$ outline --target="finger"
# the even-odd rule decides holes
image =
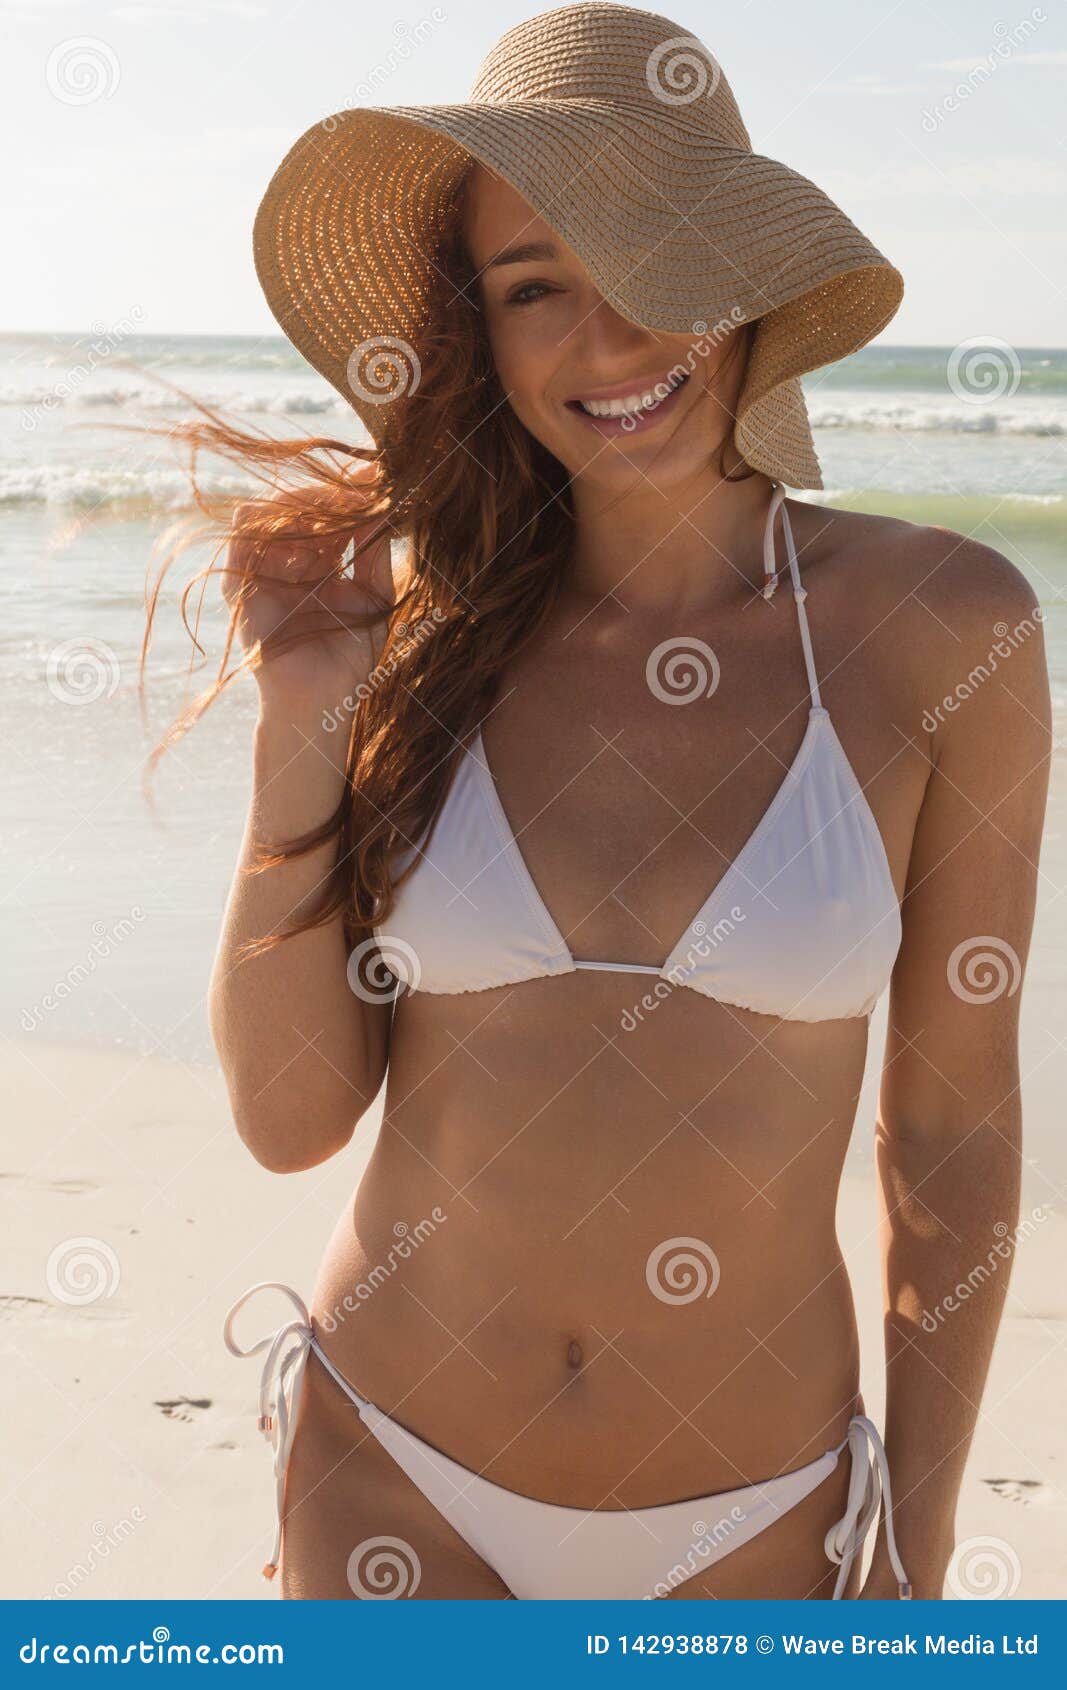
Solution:
[[[392,530],[386,520],[378,533],[373,530],[361,537],[356,535],[353,559],[353,577],[363,581],[380,602],[391,607],[396,603],[397,592],[392,555]]]
[[[231,604],[250,580],[258,577],[262,585],[298,588],[309,584],[320,593],[336,582],[348,588],[344,602],[352,609],[352,587],[364,596],[368,607],[375,602],[371,594],[390,607],[396,601],[396,590],[391,559],[391,530],[384,514],[353,521],[349,527],[322,536],[301,532],[297,521],[273,535],[259,536],[237,532],[241,518],[259,517],[276,509],[276,501],[266,500],[239,506],[234,516],[234,534],[229,547],[222,589]]]

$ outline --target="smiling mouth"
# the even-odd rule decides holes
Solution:
[[[688,373],[669,375],[659,379],[646,389],[638,389],[628,396],[602,400],[592,398],[567,400],[567,408],[601,422],[637,422],[655,413],[685,385],[689,378]]]

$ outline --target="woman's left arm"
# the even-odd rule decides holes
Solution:
[[[1032,930],[1050,757],[1050,705],[1039,608],[1028,582],[997,552],[953,537],[956,551],[915,594],[909,614],[932,623],[916,644],[927,652],[930,695],[911,739],[929,756],[930,772],[915,831],[902,910],[903,939],[892,981],[877,1136],[880,1196],[887,1391],[885,1434],[897,1543],[916,1598],[939,1598],[954,1546],[956,1504],[1008,1285],[1019,1205],[1021,1124],[1018,1024],[1022,982]],[[882,1522],[863,1597],[897,1596]]]

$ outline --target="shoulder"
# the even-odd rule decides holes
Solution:
[[[947,528],[880,515],[814,506],[802,508],[811,581],[820,583],[820,596],[850,650],[863,646],[871,662],[886,661],[916,701],[935,700],[963,683],[976,664],[986,664],[994,673],[1001,658],[1029,644],[1032,656],[1014,668],[1043,670],[1042,617],[1038,595],[1022,571],[997,549]]]
[[[881,608],[913,598],[933,610],[946,610],[965,618],[1008,609],[1024,610],[1036,608],[1037,597],[1022,571],[997,549],[945,527],[915,523],[896,517],[809,505],[803,516],[809,530],[811,564],[833,580],[835,587],[847,585]]]

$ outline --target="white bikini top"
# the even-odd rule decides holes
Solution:
[[[575,958],[551,916],[524,861],[488,768],[480,729],[461,756],[428,844],[403,853],[402,868],[418,855],[420,863],[399,888],[387,926],[373,929],[384,962],[408,989],[446,995],[488,989],[587,969],[656,976],[672,986],[685,986],[717,1001],[784,1020],[808,1022],[868,1016],[888,983],[902,936],[899,906],[878,824],[821,700],[794,541],[781,485],[774,482],[764,541],[766,599],[775,591],[774,520],[781,510],[811,700],[807,730],[794,760],[762,819],[660,966]]]

